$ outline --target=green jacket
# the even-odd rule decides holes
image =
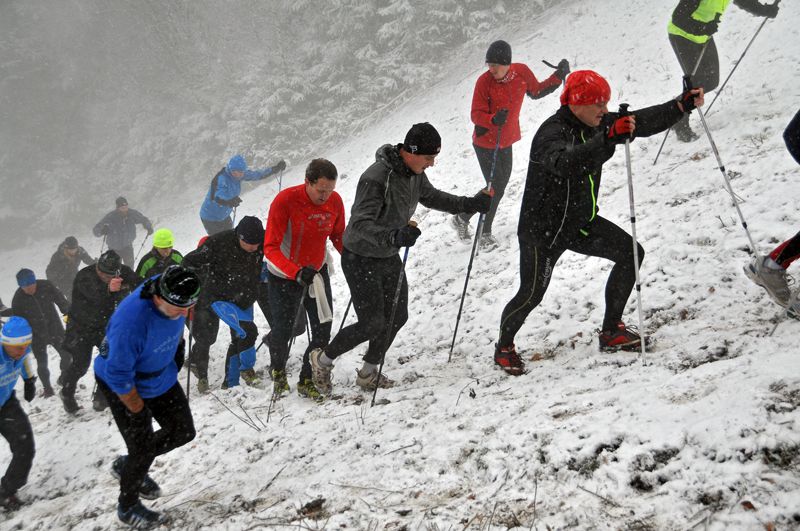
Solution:
[[[141,278],[145,279],[155,275],[163,273],[169,265],[180,264],[184,258],[181,253],[173,249],[170,254],[165,258],[161,256],[155,247],[141,259],[137,268],[136,272]]]
[[[724,13],[732,0],[682,0],[675,9],[671,20],[668,26],[668,33],[680,36],[699,44],[703,44],[710,39],[711,35],[703,33],[705,25]]]

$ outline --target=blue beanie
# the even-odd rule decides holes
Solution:
[[[13,346],[27,344],[32,341],[32,330],[27,320],[18,316],[13,316],[5,323],[0,331],[0,343]]]
[[[243,155],[237,154],[230,159],[227,165],[227,169],[229,172],[236,171],[247,171],[247,165]]]
[[[16,276],[17,282],[20,287],[25,287],[34,284],[36,281],[36,277],[33,271],[29,269],[23,268],[17,272]]]

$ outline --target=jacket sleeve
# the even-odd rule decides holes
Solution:
[[[284,255],[281,249],[284,237],[289,226],[290,215],[288,202],[286,194],[278,194],[270,206],[267,221],[267,226],[263,248],[265,257],[270,264],[282,272],[288,279],[294,279],[299,271],[301,266],[295,263],[288,257]]]
[[[703,35],[705,30],[705,23],[695,19],[691,16],[699,6],[701,0],[681,0],[673,11],[672,18],[672,22],[681,29],[689,33],[697,35]]]
[[[783,136],[786,145],[789,152],[798,164],[800,164],[800,111],[798,111],[785,130]]]
[[[93,230],[93,234],[97,237],[102,236],[102,227],[107,224],[111,225],[110,224],[110,217],[113,212],[107,214],[94,226]]]
[[[106,360],[106,376],[105,381],[112,390],[119,395],[130,393],[135,388],[135,366],[141,343],[141,339],[130,333],[125,324],[117,322],[107,328],[108,354]]]
[[[34,377],[35,377],[36,373],[33,367],[32,358],[29,352],[24,355],[23,362],[21,369],[21,373],[23,380],[29,380]]]
[[[66,298],[63,294],[53,283],[48,280],[44,280],[43,284],[46,288],[49,297],[56,305],[59,309],[63,316],[69,313],[69,304]]]
[[[458,196],[444,192],[436,188],[430,183],[425,174],[421,175],[420,203],[429,208],[455,214],[466,212],[470,212],[467,207],[467,203],[470,197]]]
[[[386,191],[386,186],[375,180],[362,177],[357,186],[356,199],[351,209],[351,216],[350,225],[351,229],[363,237],[374,242],[388,243],[391,229],[376,223],[379,218],[384,206],[384,195]]]
[[[257,181],[265,178],[273,173],[272,167],[270,167],[259,170],[247,170],[245,171],[243,180],[248,181]]]
[[[80,259],[81,260],[87,265],[91,265],[96,263],[95,259],[90,256],[85,250],[83,247],[80,247],[78,252]]]
[[[153,230],[152,224],[150,220],[139,211],[132,209],[131,213],[133,219],[132,219],[134,223],[140,224],[147,230],[152,232]]]
[[[763,4],[757,0],[734,0],[734,4],[738,7],[742,9],[755,16],[764,16]]]
[[[593,171],[614,155],[614,146],[606,144],[601,131],[584,143],[574,145],[568,141],[562,130],[562,123],[558,121],[552,121],[544,123],[537,133],[532,144],[531,159],[530,164],[541,164],[547,171],[566,178],[573,175],[581,175]]]
[[[58,270],[57,265],[57,256],[55,253],[51,258],[51,259],[46,268],[46,278],[51,281],[60,283],[62,279],[62,276]]]
[[[496,127],[491,121],[492,117],[490,110],[488,85],[486,81],[487,77],[481,76],[476,83],[473,95],[471,111],[471,121],[477,126],[489,129]]]
[[[127,288],[129,291],[133,291],[142,281],[143,279],[136,274],[132,269],[126,266],[122,266],[121,275],[122,279],[123,289]]]
[[[665,103],[637,110],[632,112],[636,118],[636,122],[635,137],[647,137],[659,133],[668,129],[680,120],[684,113],[679,109],[676,100],[670,100]]]
[[[521,69],[527,87],[526,92],[529,97],[533,99],[540,99],[550,94],[559,88],[561,84],[561,80],[554,74],[549,77],[540,83],[527,65],[521,65],[525,67]]]
[[[14,316],[22,317],[28,319],[28,306],[23,298],[26,296],[22,290],[19,287],[15,292],[12,298],[11,308]]]
[[[340,196],[337,195],[338,200],[337,203],[337,217],[333,231],[330,236],[330,240],[339,253],[341,254],[343,247],[343,234],[346,227],[344,207]]]

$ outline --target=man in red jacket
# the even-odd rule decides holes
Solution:
[[[267,262],[267,284],[272,321],[268,347],[270,351],[274,394],[279,395],[289,390],[286,368],[289,351],[289,342],[301,301],[310,322],[311,341],[304,355],[298,386],[298,393],[318,401],[324,399],[313,384],[309,355],[312,349],[326,347],[330,339],[332,298],[329,274],[326,262],[326,243],[329,238],[336,249],[341,253],[345,221],[343,202],[339,194],[334,191],[338,174],[336,167],[327,159],[315,159],[307,166],[304,184],[285,189],[277,195],[270,206],[264,244],[264,252]]]
[[[481,242],[481,248],[491,249],[498,244],[492,235],[492,223],[512,172],[512,145],[520,139],[519,115],[525,94],[532,99],[539,99],[555,91],[561,84],[569,72],[569,63],[565,58],[560,61],[555,73],[540,83],[526,64],[511,62],[511,47],[507,42],[500,40],[492,43],[486,53],[487,70],[477,80],[474,91],[470,118],[474,124],[473,144],[483,176],[487,183],[491,182],[494,193],[491,209],[485,216]],[[469,226],[470,214],[459,214],[451,218],[460,238],[466,240],[470,239]]]

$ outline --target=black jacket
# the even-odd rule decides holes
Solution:
[[[521,241],[549,247],[556,245],[563,246],[579,237],[581,230],[588,228],[598,211],[597,202],[602,174],[602,165],[614,155],[616,145],[606,142],[607,126],[618,117],[617,113],[608,113],[603,124],[597,127],[590,127],[579,120],[565,104],[540,126],[532,142],[527,178],[522,202],[518,228],[518,235]],[[662,104],[630,112],[636,116],[636,137],[645,137],[665,130],[677,122],[683,115],[674,99]]]
[[[430,183],[425,173],[417,175],[410,171],[402,160],[399,151],[400,145],[387,145],[379,148],[376,153],[376,161],[361,175],[357,188],[354,203],[351,209],[350,218],[343,237],[343,245],[353,253],[367,257],[386,258],[397,254],[398,248],[390,243],[390,233],[407,225],[419,202],[426,207],[455,214],[464,212],[475,213],[468,206],[472,198],[453,195],[437,189]]]
[[[58,249],[52,256],[46,270],[46,278],[52,282],[63,293],[67,300],[71,300],[71,295],[74,279],[82,262],[88,265],[94,264],[95,260],[87,253],[83,247],[79,247],[75,257],[69,257],[64,254],[64,243],[59,245]]]
[[[97,223],[93,229],[94,235],[98,237],[102,236],[103,226],[109,225],[106,243],[108,248],[114,250],[123,249],[132,244],[136,237],[136,224],[141,224],[149,234],[153,232],[152,224],[149,219],[136,209],[129,209],[126,216],[122,214],[116,209],[108,213]]]
[[[241,308],[248,308],[256,301],[264,251],[260,248],[250,254],[241,248],[235,230],[226,230],[208,237],[200,247],[185,256],[182,263],[183,266],[196,272],[201,278],[202,283],[200,304],[207,305],[216,301],[230,301]]]
[[[97,273],[96,265],[89,265],[80,270],[76,276],[73,286],[73,299],[69,314],[69,319],[67,329],[68,334],[74,328],[86,332],[104,333],[107,322],[121,300],[136,288],[141,279],[128,266],[122,265],[119,273],[123,280],[121,290],[113,293],[108,291],[108,285],[101,280]]]
[[[62,338],[64,331],[62,321],[57,311],[56,305],[62,314],[69,314],[69,303],[65,297],[51,281],[40,279],[36,281],[36,292],[32,295],[27,294],[19,287],[13,296],[12,307],[14,315],[25,318],[29,323],[32,329],[34,342],[43,341],[48,344],[58,341]]]

